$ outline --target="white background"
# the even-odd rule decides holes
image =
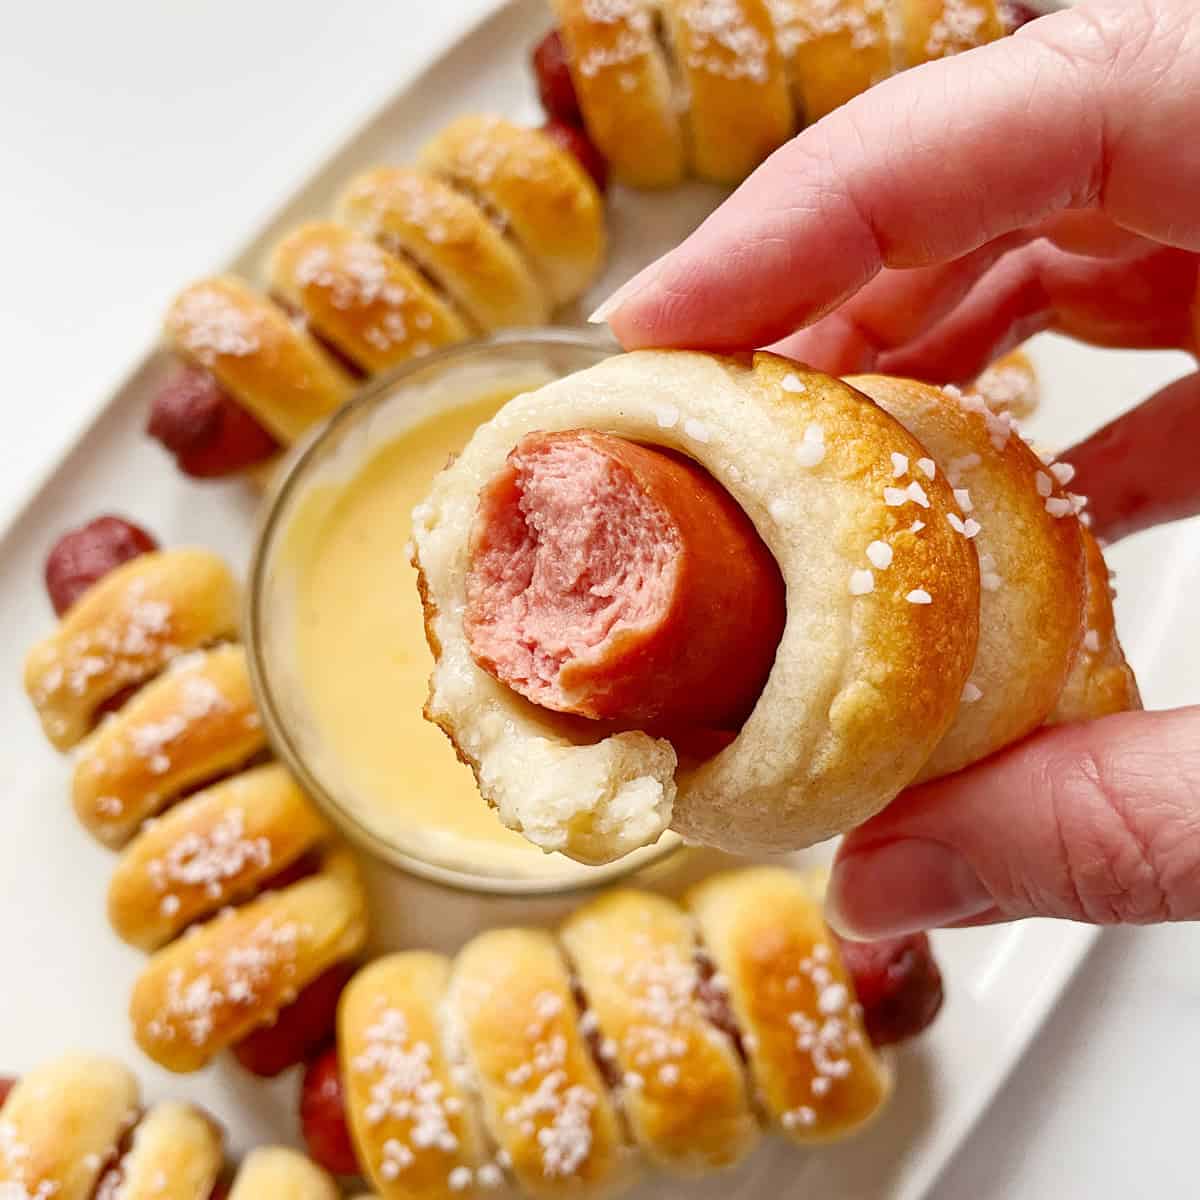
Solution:
[[[3,358],[5,428],[0,440],[0,522],[4,521],[151,337],[164,303],[179,283],[221,261],[340,139],[491,3],[487,0],[353,0],[338,5],[307,0],[77,0],[70,4],[8,4],[0,42],[0,348]],[[1004,1092],[934,1193],[938,1200],[1194,1195],[1195,1081],[1200,1055],[1200,946],[1190,927],[1108,933]],[[20,980],[19,963],[0,967],[0,987]],[[21,1037],[0,1029],[0,1051]]]

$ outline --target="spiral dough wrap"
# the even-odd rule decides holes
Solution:
[[[687,352],[639,352],[621,356],[509,402],[438,479],[414,516],[415,548],[435,664],[427,710],[474,769],[483,795],[507,824],[542,846],[590,862],[608,861],[654,839],[669,825],[690,838],[734,852],[770,852],[807,846],[860,824],[911,783],[957,770],[1016,740],[1051,718],[1082,652],[1113,667],[1109,703],[1137,703],[1107,612],[1088,617],[1086,602],[1108,607],[1107,583],[1088,586],[1080,499],[1065,491],[1070,467],[1042,461],[1019,435],[1009,414],[994,412],[979,394],[873,377],[843,383],[767,353],[745,361]],[[479,663],[463,621],[477,603],[469,593],[472,548],[480,544],[478,500],[525,438],[583,429],[669,450],[694,460],[737,502],[777,564],[786,589],[786,620],[757,702],[727,747],[697,763],[653,731],[578,720],[530,703]],[[724,603],[708,617],[736,630],[739,609]],[[587,497],[572,501],[572,516],[590,509]],[[538,517],[533,535],[545,535],[548,518]]]

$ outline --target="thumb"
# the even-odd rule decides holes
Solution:
[[[1046,729],[1006,751],[953,776],[914,788],[842,842],[827,893],[831,924],[850,937],[877,938],[940,926],[977,924],[1031,916],[1049,916],[1094,923],[1146,923],[1200,918],[1200,706],[1168,712],[1121,714],[1086,724]]]

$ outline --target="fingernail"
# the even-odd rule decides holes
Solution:
[[[660,263],[656,262],[644,269],[618,288],[606,299],[601,303],[587,319],[591,324],[605,324],[613,314],[629,300],[652,284],[660,273]]]
[[[826,898],[826,914],[830,924],[843,936],[863,940],[891,937],[944,926],[978,916],[994,906],[994,900],[968,862],[948,846],[922,839],[905,839],[855,851],[835,862]]]

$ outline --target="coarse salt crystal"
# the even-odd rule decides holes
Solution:
[[[932,603],[932,596],[927,590],[918,588],[911,591],[907,594],[905,598],[909,603],[917,605],[928,605]]]
[[[788,373],[783,378],[780,385],[783,390],[792,393],[802,393],[806,392],[807,388],[804,382],[794,373]]]
[[[972,518],[968,518],[964,523],[963,530],[963,534],[968,539],[974,539],[981,531],[982,527],[978,521]]]
[[[934,479],[936,474],[936,464],[931,458],[925,457],[918,459],[917,466],[930,480]]]
[[[684,421],[683,431],[686,437],[702,444],[708,443],[711,439],[711,434],[706,424],[693,418],[689,418]]]
[[[872,571],[865,569],[855,571],[851,574],[849,586],[850,594],[856,596],[868,594],[874,591],[875,582]]]
[[[1057,462],[1049,466],[1050,472],[1061,486],[1065,486],[1071,482],[1075,476],[1076,472],[1076,468],[1071,464],[1066,462]]]
[[[1071,501],[1065,498],[1051,497],[1045,501],[1045,509],[1053,518],[1060,519],[1073,514],[1073,507]]]
[[[672,428],[678,423],[680,415],[678,408],[672,405],[664,405],[655,408],[655,419],[659,428],[666,429]]]
[[[849,993],[844,984],[834,982],[829,984],[822,989],[817,998],[818,1011],[827,1016],[832,1016],[844,1010],[849,1000]]]
[[[975,683],[968,681],[964,686],[962,691],[961,698],[963,703],[976,703],[982,696],[982,690]]]
[[[898,507],[907,503],[909,496],[906,489],[891,487],[885,487],[883,494],[885,505],[892,507]]]
[[[818,466],[824,459],[826,454],[823,426],[813,423],[806,428],[802,441],[795,449],[795,456],[800,465],[807,468]]]
[[[909,460],[907,456],[897,452],[892,452],[890,457],[893,471],[893,476],[897,478],[901,477],[907,473],[909,469]]]
[[[965,488],[954,488],[953,493],[956,502],[962,511],[966,513],[973,511],[973,503],[970,496],[969,490]]]
[[[503,1174],[500,1167],[494,1163],[486,1163],[476,1170],[476,1180],[479,1186],[490,1189],[497,1188],[503,1184]]]
[[[913,534],[917,534],[926,527],[924,522],[920,520],[915,520],[909,528],[909,532]]]
[[[957,532],[961,534],[965,534],[965,528],[963,520],[956,514],[951,512],[947,514],[947,520],[951,527]]]
[[[451,1190],[458,1191],[466,1190],[472,1184],[473,1174],[471,1170],[464,1166],[457,1166],[448,1173],[447,1183]]]
[[[926,508],[930,508],[930,504],[927,494],[922,486],[918,482],[914,481],[908,485],[907,494],[909,498],[920,506]]]
[[[1045,472],[1038,471],[1035,478],[1037,492],[1040,497],[1045,498],[1051,496],[1053,489],[1053,482],[1049,474]]]
[[[869,544],[866,551],[867,558],[876,569],[885,570],[891,565],[894,555],[893,548],[887,543],[876,540]]]

